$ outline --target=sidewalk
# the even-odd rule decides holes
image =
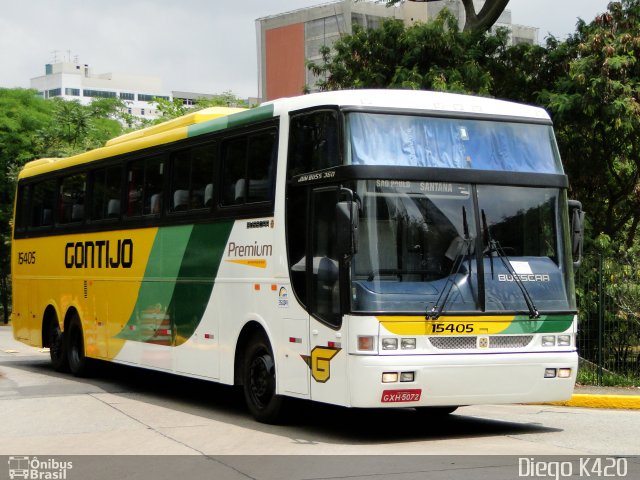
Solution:
[[[640,387],[605,387],[582,385],[576,385],[572,399],[565,401],[544,403],[551,405],[590,408],[623,409],[640,409]],[[10,325],[0,324],[0,357],[9,355],[14,356],[21,356],[38,354],[43,355],[43,351],[25,345],[14,340],[12,334]]]
[[[576,385],[573,396],[570,400],[561,402],[552,402],[551,405],[590,408],[629,409],[640,409],[640,388],[636,387],[604,387],[594,386]]]

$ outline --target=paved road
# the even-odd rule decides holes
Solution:
[[[542,405],[476,406],[462,408],[445,421],[419,421],[412,410],[354,410],[304,403],[296,423],[286,426],[270,426],[257,423],[249,417],[235,388],[116,365],[105,365],[94,379],[80,379],[54,372],[49,366],[48,353],[14,342],[7,327],[0,327],[0,455],[203,455],[208,458],[227,455],[377,455],[459,455],[507,455],[524,456],[561,455],[583,456],[604,455],[640,455],[639,427],[640,412],[629,410],[585,409]],[[257,466],[257,474],[237,478],[271,478]],[[372,465],[376,464],[375,457],[367,457]],[[252,463],[243,460],[240,465],[247,467]],[[303,475],[296,478],[321,478]]]

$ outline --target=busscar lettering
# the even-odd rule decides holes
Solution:
[[[78,242],[70,242],[65,245],[65,250],[64,259],[66,268],[131,268],[133,263],[133,241],[130,239],[123,239],[116,242],[105,240]]]
[[[520,281],[525,282],[550,282],[550,275],[546,274],[516,274],[516,276]],[[503,282],[514,282],[515,280],[514,276],[509,274],[498,274],[498,281]]]

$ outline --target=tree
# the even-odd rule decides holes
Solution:
[[[200,98],[195,101],[193,106],[185,105],[181,99],[177,99],[169,100],[161,98],[155,98],[154,101],[156,107],[161,114],[160,118],[148,123],[156,124],[194,112],[206,108],[219,106],[226,107],[241,107],[248,108],[248,104],[244,101],[239,99],[232,91],[226,91],[221,94],[214,95],[209,98]]]
[[[479,11],[476,10],[473,0],[461,0],[465,10],[465,24],[463,30],[468,31],[472,30],[482,32],[487,31],[493,26],[505,9],[510,0],[486,0]],[[404,2],[406,0],[386,0],[386,4],[389,6]],[[439,0],[415,0],[427,2]]]
[[[9,317],[10,285],[9,279],[10,259],[11,222],[17,175],[20,169],[27,161],[42,157],[55,157],[68,156],[103,145],[105,141],[121,133],[122,127],[119,118],[125,107],[119,99],[96,99],[88,107],[76,102],[70,102],[59,99],[45,100],[37,95],[36,90],[14,89],[0,89],[0,301],[5,324]]]
[[[588,24],[580,22],[576,33],[564,47],[564,53],[570,60],[562,64],[563,73],[539,95],[539,100],[550,109],[553,116],[562,156],[573,190],[589,212],[594,237],[601,233],[608,235],[614,243],[622,244],[628,249],[635,244],[640,218],[640,0],[624,0],[610,3],[607,11]]]
[[[474,93],[488,96],[493,88],[493,78],[489,67],[507,46],[507,31],[501,29],[494,35],[476,31],[460,31],[455,17],[447,10],[443,10],[435,20],[406,27],[401,21],[392,19],[384,21],[379,29],[364,29],[355,25],[353,34],[341,37],[333,46],[333,51],[327,47],[322,49],[322,64],[310,62],[308,66],[320,80],[317,84],[321,90],[329,90],[349,88],[403,88]]]
[[[38,131],[52,126],[54,105],[37,96],[35,91],[20,89],[0,89],[0,299],[2,306],[3,321],[7,323],[9,316],[9,305],[10,297],[9,286],[11,222],[15,187],[15,178],[20,167],[27,161],[36,156],[40,145]]]

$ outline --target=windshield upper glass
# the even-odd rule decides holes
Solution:
[[[396,312],[421,313],[441,309],[443,313],[485,311],[527,312],[527,294],[539,311],[567,311],[575,308],[575,300],[567,296],[565,254],[559,230],[562,220],[558,212],[564,209],[559,189],[492,186],[476,186],[464,184],[387,180],[358,181],[357,191],[362,201],[359,231],[359,250],[352,260],[352,309],[357,312]]]
[[[347,118],[347,163],[357,165],[379,165],[412,166],[547,173],[559,174],[563,172],[554,137],[552,127],[548,125],[495,121],[365,113],[348,113]]]

